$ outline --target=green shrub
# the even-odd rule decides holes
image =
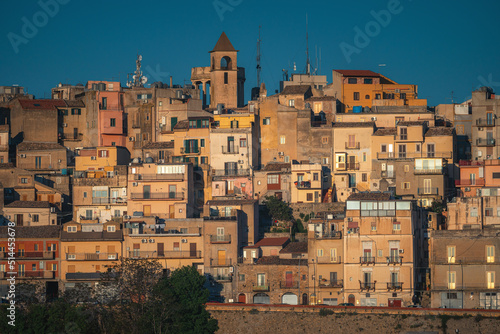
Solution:
[[[321,310],[320,308],[319,314],[320,316],[324,316],[333,315],[334,314],[333,310],[322,308]]]

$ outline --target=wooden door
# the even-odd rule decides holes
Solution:
[[[163,257],[164,255],[164,243],[158,243],[157,246],[157,251],[158,257]]]
[[[190,243],[190,257],[196,257],[197,255],[197,247],[196,243]]]
[[[241,303],[246,303],[246,295],[242,293],[238,295],[238,302]]]
[[[218,264],[219,266],[223,266],[226,265],[226,251],[224,250],[219,250],[218,253]]]
[[[351,294],[351,295],[348,296],[348,303],[353,303],[351,304],[355,305],[355,296]]]
[[[169,208],[169,218],[175,218],[175,207],[174,205],[170,205]]]
[[[16,214],[16,225],[19,226],[23,226],[23,215],[21,214]]]
[[[151,205],[143,205],[143,216],[147,217],[151,216]]]
[[[287,270],[286,275],[286,287],[292,287],[293,283],[293,276],[292,272],[288,272]]]

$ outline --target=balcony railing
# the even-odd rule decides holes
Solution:
[[[133,174],[133,179],[137,181],[140,180],[151,181],[149,180],[155,181],[153,180],[168,181],[183,181],[184,179],[184,174],[182,173],[177,173],[173,174]]]
[[[98,204],[96,205],[103,204],[126,204],[127,202],[128,201],[124,198],[113,198],[97,197],[93,197],[92,200],[92,204]]]
[[[495,139],[490,138],[484,139],[485,138],[480,138],[476,140],[476,146],[495,146],[495,142],[496,143]]]
[[[395,172],[381,171],[381,177],[384,178],[395,178],[394,173]]]
[[[342,231],[331,231],[329,232],[328,232],[320,234],[319,233],[316,235],[316,239],[341,239],[342,237]]]
[[[212,169],[212,175],[215,176],[249,176],[250,174],[250,169]]]
[[[201,153],[198,147],[181,147],[181,154],[199,154]]]
[[[336,264],[341,263],[341,257],[339,256],[334,257],[328,256],[320,256],[322,257],[317,257],[317,263],[320,264],[324,264],[331,263]]]
[[[387,264],[402,264],[403,257],[401,256],[388,256],[387,258],[386,256]]]
[[[360,142],[345,142],[345,149],[358,150],[360,149]]]
[[[480,118],[476,120],[476,126],[483,127],[488,127],[495,126],[495,119],[481,118]]]
[[[360,290],[363,291],[365,290],[368,291],[372,290],[375,291],[376,283],[376,281],[372,282],[363,282],[359,281],[360,285]]]
[[[35,259],[55,259],[56,253],[56,252],[50,251],[46,251],[24,252],[20,252],[18,251],[15,255],[16,260]],[[0,257],[4,258],[8,258],[10,253],[6,252],[0,252]]]
[[[474,166],[474,167],[478,166],[482,166],[484,165],[484,161],[477,161],[465,160],[461,160],[460,159],[459,164],[460,167],[465,166]]]
[[[348,163],[346,164],[347,170],[359,170],[360,168],[360,164],[358,163]]]
[[[479,178],[481,179],[472,179],[474,180],[469,179],[455,180],[455,185],[458,186],[484,186],[485,184],[485,179]]]
[[[387,290],[389,291],[393,290],[394,291],[400,290],[401,292],[403,288],[403,282],[388,282],[387,285]]]
[[[382,160],[391,160],[404,159],[427,158],[441,158],[452,159],[452,151],[446,152],[377,152],[377,159]]]
[[[71,261],[87,261],[108,260],[113,261],[118,259],[118,253],[66,253],[66,260]]]
[[[232,276],[228,275],[213,275],[213,278],[217,281],[232,281]]]
[[[78,272],[76,273],[66,273],[66,280],[100,280],[101,278],[101,273],[99,272]]]
[[[144,258],[157,258],[174,259],[197,258],[201,258],[201,251],[195,251],[188,250],[184,251],[128,251],[129,258],[137,258],[135,259]]]
[[[299,281],[280,281],[280,288],[285,289],[298,289],[299,285]]]
[[[322,288],[344,288],[343,279],[331,280],[324,280],[324,279],[319,281],[319,287]]]
[[[239,154],[239,146],[222,146],[222,153],[225,154]]]
[[[54,271],[48,271],[41,270],[37,271],[25,271],[17,272],[17,278],[26,279],[33,278],[37,278],[52,279],[56,278],[56,272]]]
[[[294,183],[296,187],[296,188],[301,189],[307,189],[311,188],[311,182],[309,181],[295,181]]]
[[[213,243],[231,243],[231,235],[210,235],[210,242]]]
[[[152,192],[150,193],[131,193],[131,199],[136,200],[148,200],[146,199],[153,200],[182,200],[186,197],[184,197],[184,192]]]
[[[453,261],[448,261],[448,257],[446,256],[438,257],[434,256],[431,260],[432,263],[438,265],[468,265],[496,265],[500,264],[500,258],[495,256],[496,257],[485,257],[487,256],[479,257],[469,257],[451,258],[449,259]]]
[[[227,267],[232,265],[232,258],[214,258],[210,259],[210,265],[213,267],[218,267],[216,266],[223,267]]]
[[[414,169],[414,174],[417,175],[438,175],[443,174],[443,173],[445,169],[441,168],[437,169]]]
[[[83,140],[83,134],[81,133],[73,134],[75,133],[65,133],[60,135],[62,140],[71,141],[79,141]]]
[[[363,264],[371,264],[369,263],[374,264],[375,262],[375,257],[371,256],[364,256],[360,257],[360,263]]]
[[[418,188],[418,195],[439,195],[439,188],[435,187],[432,187],[428,188]]]
[[[258,284],[254,283],[253,286],[253,291],[256,292],[266,292],[270,291],[270,287],[268,283],[266,284]]]

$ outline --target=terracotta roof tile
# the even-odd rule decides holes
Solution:
[[[387,193],[375,192],[362,192],[358,193],[354,193],[349,196],[347,200],[371,200],[386,201],[391,199],[391,195]]]
[[[396,135],[397,133],[397,129],[395,128],[379,128],[381,129],[377,129],[373,135],[376,136],[383,136]]]
[[[180,121],[175,125],[174,130],[181,130],[188,129],[189,127],[189,121],[187,120],[183,120],[181,121]]]
[[[450,127],[432,127],[434,128],[429,128],[426,133],[425,136],[451,136],[453,135],[453,131],[454,129]]]
[[[49,202],[43,201],[15,201],[11,203],[4,206],[7,208],[49,208],[51,207]]]
[[[169,141],[167,142],[152,142],[148,143],[143,146],[143,149],[161,149],[174,148],[174,143],[173,141]]]
[[[331,96],[320,96],[316,97],[312,96],[314,97],[308,97],[310,98],[306,99],[307,102],[312,101],[310,102],[319,101],[336,101],[337,99],[335,97]]]
[[[279,252],[280,254],[289,253],[307,253],[308,251],[308,243],[306,242],[291,242],[284,248]]]
[[[288,163],[270,162],[261,170],[266,171],[276,171],[280,172],[284,169],[286,169],[290,170],[292,164]]]
[[[425,121],[401,121],[397,123],[397,125],[406,126],[416,126],[423,125],[427,122]]]
[[[279,238],[264,238],[255,244],[255,246],[263,247],[268,246],[282,246],[286,244],[289,240],[289,238],[287,237],[281,237]]]
[[[53,226],[26,226],[24,227],[18,226],[15,228],[16,232],[16,238],[21,239],[59,239],[62,226],[58,225]],[[8,227],[0,227],[0,238],[7,238]]]
[[[61,145],[57,143],[50,143],[30,142],[21,142],[17,147],[18,151],[28,151],[49,150],[65,150],[65,148]]]
[[[23,109],[32,110],[39,110],[56,109],[56,107],[65,107],[66,103],[62,100],[42,99],[33,100],[29,99],[19,99],[20,104]]]
[[[70,107],[79,107],[84,108],[85,106],[84,102],[81,100],[64,100],[67,106]]]
[[[288,85],[290,86],[286,86],[280,94],[283,95],[303,95],[307,93],[307,92],[311,90],[311,87],[308,85]]]
[[[220,51],[236,51],[224,31],[222,33],[215,46],[211,52]]]
[[[380,74],[374,72],[370,70],[333,70],[336,72],[340,73],[345,77],[380,77]]]
[[[333,123],[332,127],[339,127],[337,128],[346,127],[350,127],[348,128],[357,127],[373,127],[375,126],[375,122],[336,122],[338,123]]]
[[[300,259],[281,259],[277,256],[266,256],[259,258],[256,263],[256,264],[261,265],[299,265],[299,263]],[[307,261],[303,260],[300,263],[300,265],[308,266],[307,265]]]

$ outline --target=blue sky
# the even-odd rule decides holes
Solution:
[[[48,97],[51,89],[60,82],[73,84],[96,80],[119,80],[125,84],[127,73],[134,72],[136,53],[143,55],[143,70],[152,83],[157,77],[166,83],[171,74],[175,83],[181,84],[189,82],[191,67],[209,65],[208,51],[213,48],[221,32],[225,31],[235,48],[239,50],[238,65],[246,68],[245,98],[248,99],[250,90],[256,83],[255,57],[258,26],[262,24],[262,78],[270,92],[277,89],[285,68],[292,74],[294,62],[298,71],[304,70],[306,61],[305,12],[309,15],[309,45],[312,64],[316,63],[316,48],[321,49],[321,74],[326,74],[330,82],[332,69],[367,69],[382,73],[399,83],[419,84],[419,98],[427,98],[430,105],[451,102],[452,90],[455,102],[461,102],[469,97],[473,88],[487,84],[500,93],[500,4],[495,1],[425,1],[421,0],[295,1],[226,0],[180,1],[112,1],[42,0],[42,3],[62,2],[56,12],[47,15],[38,1],[7,1],[2,4],[4,14],[0,23],[0,85],[20,84],[39,98]],[[391,8],[389,24],[378,24],[371,12],[378,12]],[[365,32],[369,28],[369,39],[356,44],[356,27]],[[340,46],[346,44],[358,49],[347,60]],[[23,30],[26,21],[39,24],[36,32]]]

